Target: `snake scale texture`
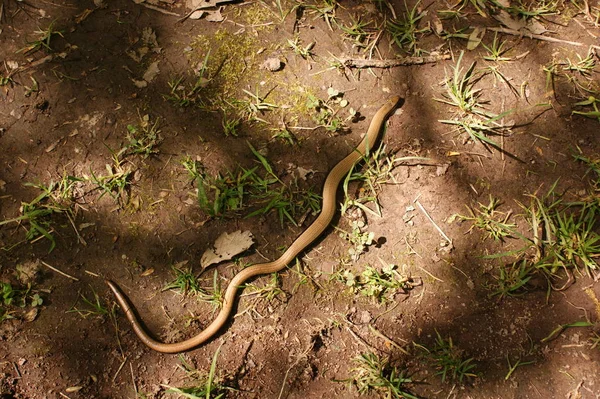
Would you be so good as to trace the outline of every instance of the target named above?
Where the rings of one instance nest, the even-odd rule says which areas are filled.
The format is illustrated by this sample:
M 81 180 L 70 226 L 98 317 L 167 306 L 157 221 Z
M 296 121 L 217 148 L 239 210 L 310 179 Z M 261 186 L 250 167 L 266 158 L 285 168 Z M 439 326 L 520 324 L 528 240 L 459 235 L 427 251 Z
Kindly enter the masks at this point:
M 216 318 L 202 331 L 195 336 L 177 343 L 164 343 L 155 340 L 147 333 L 138 317 L 134 308 L 117 284 L 110 280 L 106 281 L 131 324 L 135 333 L 144 344 L 156 351 L 164 353 L 178 353 L 188 351 L 206 342 L 221 329 L 231 315 L 237 291 L 250 278 L 261 275 L 277 272 L 281 270 L 323 233 L 330 223 L 336 210 L 336 193 L 340 182 L 356 163 L 368 154 L 368 150 L 377 141 L 379 134 L 386 119 L 399 105 L 400 97 L 395 96 L 388 99 L 375 114 L 363 139 L 353 151 L 333 167 L 329 173 L 324 184 L 322 211 L 312 224 L 299 236 L 277 260 L 265 263 L 257 264 L 242 270 L 233 277 L 226 290 L 222 307 Z

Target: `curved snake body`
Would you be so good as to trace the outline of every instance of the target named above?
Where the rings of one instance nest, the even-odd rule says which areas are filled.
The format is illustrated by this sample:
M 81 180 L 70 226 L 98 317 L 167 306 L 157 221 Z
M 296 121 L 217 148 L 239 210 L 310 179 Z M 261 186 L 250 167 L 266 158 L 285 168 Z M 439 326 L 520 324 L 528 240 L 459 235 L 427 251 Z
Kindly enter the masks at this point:
M 145 331 L 132 306 L 116 283 L 106 279 L 106 282 L 112 291 L 130 323 L 135 333 L 144 344 L 156 351 L 166 353 L 177 353 L 190 350 L 205 342 L 220 330 L 231 314 L 238 288 L 249 279 L 256 276 L 280 271 L 319 236 L 329 225 L 334 215 L 336 208 L 336 192 L 339 184 L 344 177 L 351 169 L 368 151 L 376 142 L 385 120 L 398 105 L 401 98 L 395 96 L 386 101 L 384 105 L 377 111 L 372 120 L 365 136 L 358 146 L 332 169 L 324 182 L 322 211 L 312 224 L 299 236 L 277 260 L 270 262 L 258 264 L 244 269 L 234 276 L 226 290 L 222 307 L 216 318 L 205 329 L 195 336 L 177 343 L 163 343 L 155 340 Z

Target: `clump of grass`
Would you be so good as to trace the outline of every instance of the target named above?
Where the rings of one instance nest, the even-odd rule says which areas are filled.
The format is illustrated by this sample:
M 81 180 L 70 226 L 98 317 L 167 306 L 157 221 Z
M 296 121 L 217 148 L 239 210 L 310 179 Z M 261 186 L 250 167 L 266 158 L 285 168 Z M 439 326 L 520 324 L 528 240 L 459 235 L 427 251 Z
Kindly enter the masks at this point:
M 499 268 L 499 274 L 496 279 L 496 283 L 492 286 L 493 292 L 491 293 L 491 297 L 498 296 L 499 301 L 505 297 L 515 297 L 523 295 L 526 291 L 526 286 L 530 279 L 535 275 L 536 271 L 533 265 L 524 259 L 521 259 Z
M 217 361 L 221 348 L 223 344 L 221 344 L 214 353 L 211 364 L 210 369 L 208 374 L 204 373 L 196 368 L 193 364 L 187 362 L 183 356 L 179 357 L 181 363 L 180 368 L 182 368 L 188 379 L 192 380 L 190 386 L 181 388 L 164 385 L 167 389 L 166 393 L 175 393 L 187 398 L 194 399 L 219 399 L 224 398 L 228 390 L 233 389 L 224 385 L 223 381 L 217 376 Z
M 444 338 L 436 330 L 436 339 L 433 347 L 429 348 L 424 345 L 415 343 L 415 346 L 422 351 L 423 356 L 430 361 L 437 370 L 436 375 L 441 376 L 443 382 L 452 382 L 461 384 L 470 378 L 476 377 L 474 370 L 476 366 L 473 358 L 465 358 L 463 351 L 455 346 L 451 337 Z
M 341 24 L 338 25 L 344 34 L 344 38 L 351 41 L 353 48 L 362 49 L 368 49 L 373 38 L 374 25 L 373 21 L 363 21 L 360 16 L 357 18 L 350 17 L 350 23 L 346 24 L 347 25 Z
M 386 21 L 385 31 L 391 36 L 392 43 L 396 44 L 400 50 L 404 50 L 410 54 L 417 55 L 422 53 L 417 44 L 418 40 L 418 35 L 430 32 L 430 27 L 418 28 L 419 21 L 426 15 L 426 12 L 421 10 L 420 1 L 418 1 L 410 10 L 405 2 L 405 12 L 401 18 Z
M 588 168 L 585 175 L 592 175 L 591 178 L 592 185 L 595 190 L 600 189 L 600 158 L 596 157 L 584 156 L 582 151 L 578 146 L 578 154 L 573 155 L 574 159 L 585 164 Z
M 84 295 L 80 293 L 80 297 L 86 306 L 82 308 L 77 307 L 77 304 L 73 305 L 66 313 L 77 313 L 81 317 L 85 319 L 91 316 L 99 317 L 102 318 L 109 315 L 110 311 L 102 302 L 99 296 L 92 287 L 92 297 L 91 299 Z
M 300 190 L 296 179 L 286 184 L 280 180 L 268 160 L 254 148 L 249 146 L 259 165 L 249 169 L 238 167 L 237 170 L 211 175 L 207 174 L 198 162 L 192 161 L 189 157 L 182 161 L 191 178 L 197 182 L 197 199 L 201 209 L 211 217 L 218 218 L 241 212 L 252 207 L 244 217 L 251 217 L 268 214 L 272 212 L 276 213 L 282 225 L 286 222 L 297 225 L 296 218 L 307 213 L 317 214 L 320 209 L 320 196 L 311 190 Z
M 456 64 L 453 68 L 453 72 L 450 76 L 446 75 L 444 84 L 447 91 L 442 98 L 436 98 L 436 100 L 459 109 L 453 120 L 439 120 L 443 123 L 456 126 L 459 133 L 467 133 L 469 139 L 487 146 L 491 146 L 503 152 L 501 145 L 489 137 L 505 135 L 511 128 L 503 124 L 502 119 L 512 112 L 506 111 L 500 114 L 495 114 L 485 110 L 483 106 L 484 102 L 481 98 L 481 90 L 474 87 L 482 76 L 475 73 L 475 61 L 464 71 L 461 64 L 464 52 L 461 52 Z
M 12 223 L 27 223 L 26 240 L 34 242 L 38 237 L 43 237 L 51 242 L 49 253 L 55 248 L 56 242 L 54 235 L 53 220 L 58 216 L 66 216 L 74 227 L 74 191 L 76 184 L 82 180 L 66 174 L 57 182 L 51 181 L 49 185 L 28 183 L 24 185 L 34 187 L 42 192 L 30 202 L 22 202 L 20 211 L 21 215 L 11 219 L 0 221 L 0 226 Z
M 203 295 L 207 293 L 201 288 L 199 280 L 193 272 L 191 266 L 185 267 L 186 261 L 172 266 L 172 271 L 175 279 L 168 283 L 163 287 L 163 291 L 170 290 L 175 290 L 184 295 L 196 295 L 200 294 Z
M 426 158 L 410 156 L 406 157 L 398 157 L 394 154 L 387 151 L 386 147 L 382 145 L 374 149 L 368 148 L 363 157 L 363 166 L 359 168 L 354 165 L 347 175 L 342 184 L 344 195 L 344 200 L 341 207 L 341 213 L 345 214 L 347 210 L 353 207 L 357 207 L 365 212 L 381 217 L 381 208 L 378 199 L 378 192 L 381 186 L 385 184 L 393 184 L 397 183 L 392 173 L 396 166 L 404 162 L 411 161 L 420 161 L 427 160 Z M 364 187 L 358 191 L 363 194 L 355 198 L 351 198 L 349 191 L 351 182 L 360 182 Z M 369 202 L 375 203 L 375 211 L 365 205 Z
M 53 52 L 52 45 L 52 39 L 57 36 L 63 37 L 63 33 L 55 28 L 55 21 L 50 23 L 46 29 L 39 29 L 33 33 L 37 34 L 37 38 L 34 41 L 28 42 L 26 46 L 18 50 L 17 53 L 22 53 L 26 54 L 34 52 L 40 50 L 44 50 L 48 52 Z
M 401 370 L 390 363 L 389 359 L 384 358 L 372 352 L 360 354 L 354 361 L 357 366 L 351 370 L 352 377 L 343 381 L 356 387 L 360 395 L 364 395 L 368 394 L 372 391 L 376 391 L 388 398 L 401 399 L 399 398 L 415 399 L 419 398 L 411 393 L 407 386 L 413 382 L 405 370 Z
M 102 198 L 106 194 L 110 195 L 115 201 L 121 204 L 127 203 L 128 190 L 131 184 L 132 170 L 126 166 L 126 161 L 122 159 L 120 153 L 116 153 L 109 148 L 112 158 L 112 165 L 106 163 L 106 168 L 107 174 L 104 175 L 95 173 L 94 171 L 90 170 L 90 176 L 85 179 L 95 185 L 101 192 L 99 198 Z
M 337 0 L 319 0 L 314 4 L 309 4 L 305 6 L 309 13 L 316 15 L 316 18 L 323 18 L 327 25 L 328 25 L 329 29 L 333 31 L 332 23 L 336 23 L 336 18 Z
M 504 241 L 505 238 L 515 235 L 515 231 L 516 225 L 508 222 L 508 220 L 511 216 L 511 212 L 502 212 L 497 209 L 502 203 L 490 194 L 488 205 L 479 203 L 479 209 L 474 210 L 467 206 L 470 215 L 464 215 L 456 214 L 451 216 L 449 222 L 457 218 L 464 221 L 469 221 L 473 223 L 467 232 L 471 232 L 475 228 L 481 229 L 487 233 L 488 238 L 492 238 L 497 241 Z
M 571 113 L 575 115 L 580 115 L 588 118 L 597 119 L 600 123 L 600 111 L 597 104 L 600 104 L 600 100 L 594 96 L 590 96 L 585 100 L 581 101 L 574 104 L 574 106 L 587 107 L 591 106 L 593 110 L 587 111 L 581 111 L 575 110 Z
M 311 59 L 313 58 L 314 54 L 312 51 L 316 43 L 317 42 L 312 42 L 304 46 L 303 46 L 299 37 L 295 37 L 294 40 L 288 39 L 287 42 L 289 48 L 292 49 L 295 54 L 301 57 L 306 60 L 310 58 Z
M 593 277 L 598 274 L 600 267 L 597 261 L 600 256 L 600 236 L 597 232 L 597 220 L 599 212 L 599 203 L 593 198 L 577 202 L 566 202 L 556 192 L 557 181 L 543 195 L 530 194 L 530 205 L 521 205 L 525 212 L 524 217 L 531 235 L 518 235 L 517 237 L 521 242 L 521 247 L 515 250 L 484 256 L 484 258 L 495 259 L 506 257 L 517 257 L 501 274 L 498 288 L 494 294 L 502 296 L 512 294 L 522 289 L 529 276 L 539 272 L 548 279 L 560 278 L 559 271 L 564 271 L 571 281 L 571 270 Z

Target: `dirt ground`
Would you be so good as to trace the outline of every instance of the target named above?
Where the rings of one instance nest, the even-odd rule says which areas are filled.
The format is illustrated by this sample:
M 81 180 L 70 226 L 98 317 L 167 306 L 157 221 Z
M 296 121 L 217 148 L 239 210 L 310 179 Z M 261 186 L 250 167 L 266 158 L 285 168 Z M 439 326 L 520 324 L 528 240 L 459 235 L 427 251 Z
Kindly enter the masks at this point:
M 553 4 L 557 12 L 531 17 L 533 39 L 485 9 L 492 2 L 464 2 L 460 12 L 441 1 L 306 1 L 242 1 L 222 4 L 221 12 L 184 19 L 190 10 L 179 1 L 99 1 L 0 0 L 0 247 L 0 398 L 141 398 L 210 397 L 204 393 L 177 394 L 173 389 L 204 385 L 215 357 L 214 383 L 226 397 L 257 398 L 417 397 L 422 398 L 600 398 L 598 248 L 592 248 L 587 274 L 577 256 L 550 274 L 530 271 L 522 286 L 498 295 L 507 266 L 535 260 L 535 250 L 519 255 L 523 236 L 534 237 L 546 227 L 527 224 L 527 208 L 552 190 L 565 202 L 599 204 L 593 161 L 599 158 L 598 57 L 594 52 L 600 36 L 597 1 L 512 3 L 532 10 Z M 173 343 L 196 334 L 213 319 L 216 302 L 207 302 L 217 281 L 221 288 L 245 265 L 277 258 L 316 217 L 304 200 L 320 192 L 328 171 L 360 141 L 375 111 L 392 95 L 400 95 L 404 102 L 388 120 L 383 141 L 388 159 L 419 157 L 381 166 L 374 178 L 347 184 L 351 200 L 376 194 L 381 216 L 372 200 L 336 215 L 330 227 L 281 273 L 248 281 L 228 323 L 206 344 L 180 355 L 155 353 L 138 340 L 103 279 L 116 281 L 136 306 L 148 329 L 159 339 Z M 268 187 L 293 193 L 289 216 L 276 208 L 263 212 L 267 200 L 246 193 L 219 209 L 204 206 L 198 192 L 201 178 L 193 179 L 183 164 L 201 169 L 197 176 L 220 176 L 229 188 L 244 170 L 276 178 Z M 205 272 L 199 279 L 202 294 L 165 288 L 177 278 L 175 267 L 197 277 L 201 258 L 221 234 L 250 230 L 255 242 L 251 248 Z M 361 365 L 356 358 L 372 353 L 384 362 L 379 375 L 404 372 L 403 394 L 384 387 L 360 390 Z M 502 202 L 492 215 L 498 223 L 515 224 L 514 233 L 500 241 L 461 217 L 489 203 L 491 196 Z M 363 295 L 372 286 L 351 284 L 370 266 L 381 272 L 393 264 L 404 285 L 384 291 L 379 299 Z M 457 70 L 462 77 L 476 61 L 471 89 L 481 112 L 451 106 L 446 87 Z M 380 60 L 422 55 L 436 58 L 436 62 L 383 68 L 341 67 L 341 58 Z M 501 128 L 482 141 L 443 121 L 493 116 Z M 415 29 L 397 45 L 383 28 L 413 16 Z M 369 21 L 364 38 L 353 37 L 342 28 Z M 494 37 L 505 46 L 497 60 L 489 59 Z M 446 358 L 433 359 L 440 340 L 450 348 Z M 38 217 L 19 217 L 34 209 L 48 213 Z M 592 213 L 588 236 L 599 232 Z M 443 359 L 450 361 L 449 374 L 442 379 Z M 270 176 L 259 159 L 267 160 L 274 170 Z M 473 29 L 486 28 L 480 44 Z

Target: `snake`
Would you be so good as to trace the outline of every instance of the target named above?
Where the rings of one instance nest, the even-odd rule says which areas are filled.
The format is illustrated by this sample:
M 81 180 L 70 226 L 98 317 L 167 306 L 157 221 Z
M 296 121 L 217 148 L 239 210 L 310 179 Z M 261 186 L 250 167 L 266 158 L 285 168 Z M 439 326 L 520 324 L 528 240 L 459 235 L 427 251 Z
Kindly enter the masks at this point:
M 400 96 L 392 96 L 378 110 L 373 117 L 367 131 L 362 140 L 354 150 L 334 166 L 327 176 L 323 187 L 321 211 L 314 221 L 304 230 L 279 258 L 273 261 L 253 265 L 242 270 L 232 278 L 226 290 L 221 308 L 215 319 L 202 331 L 187 340 L 175 343 L 165 343 L 155 340 L 145 329 L 134 307 L 117 284 L 109 279 L 105 280 L 123 311 L 137 337 L 147 346 L 156 351 L 164 353 L 180 353 L 194 349 L 209 340 L 222 328 L 229 318 L 232 312 L 238 289 L 249 279 L 258 276 L 278 272 L 285 267 L 323 233 L 331 222 L 336 211 L 336 192 L 341 181 L 352 169 L 354 165 L 369 154 L 369 150 L 377 141 L 385 121 L 400 104 Z

